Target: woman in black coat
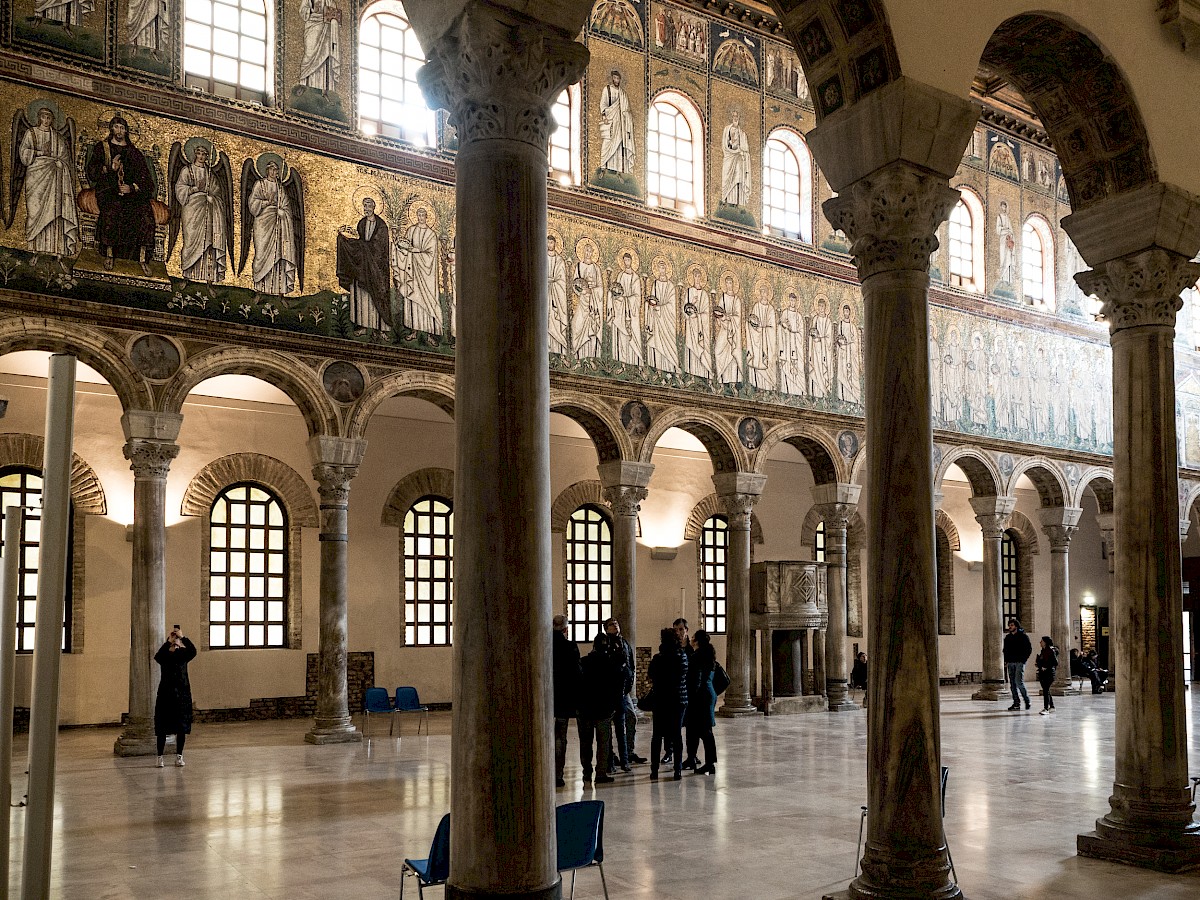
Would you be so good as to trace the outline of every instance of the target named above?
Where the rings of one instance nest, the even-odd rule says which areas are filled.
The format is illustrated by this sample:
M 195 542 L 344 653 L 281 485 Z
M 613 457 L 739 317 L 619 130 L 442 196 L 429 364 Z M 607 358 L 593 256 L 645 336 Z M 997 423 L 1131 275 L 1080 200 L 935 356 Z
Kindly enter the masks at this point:
M 717 694 L 713 684 L 713 676 L 716 665 L 716 655 L 709 636 L 705 630 L 701 629 L 696 631 L 692 638 L 693 653 L 689 665 L 689 695 L 685 721 L 686 725 L 688 758 L 697 762 L 693 771 L 697 774 L 715 774 L 716 750 L 713 732 Z M 705 752 L 705 763 L 701 766 L 696 758 L 697 748 L 702 741 Z
M 192 701 L 187 665 L 198 654 L 191 640 L 182 635 L 177 625 L 170 633 L 167 640 L 153 657 L 160 667 L 161 674 L 155 707 L 155 730 L 157 741 L 157 767 L 164 767 L 163 756 L 167 734 L 175 734 L 177 752 L 175 765 L 181 767 L 185 765 L 183 754 L 186 735 L 190 733 L 193 718 Z
M 665 627 L 660 633 L 659 651 L 651 661 L 648 672 L 654 696 L 651 762 L 651 779 L 657 780 L 661 748 L 665 741 L 674 762 L 674 780 L 681 780 L 683 753 L 681 729 L 687 707 L 688 689 L 688 659 L 674 629 Z
M 1035 661 L 1038 681 L 1041 686 L 1044 704 L 1044 708 L 1041 712 L 1042 716 L 1049 714 L 1055 709 L 1051 692 L 1051 687 L 1055 678 L 1058 661 L 1058 653 L 1050 636 L 1043 636 L 1040 641 L 1040 649 Z

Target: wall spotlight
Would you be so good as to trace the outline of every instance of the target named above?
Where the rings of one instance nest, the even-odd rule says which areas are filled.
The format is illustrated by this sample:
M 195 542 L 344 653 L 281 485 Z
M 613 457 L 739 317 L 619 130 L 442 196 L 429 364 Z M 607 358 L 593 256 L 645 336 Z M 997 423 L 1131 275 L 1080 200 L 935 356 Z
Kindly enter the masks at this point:
M 678 554 L 678 547 L 654 547 L 651 551 L 651 558 L 654 560 L 674 560 Z
M 968 572 L 982 572 L 984 567 L 982 560 L 972 560 L 967 563 Z

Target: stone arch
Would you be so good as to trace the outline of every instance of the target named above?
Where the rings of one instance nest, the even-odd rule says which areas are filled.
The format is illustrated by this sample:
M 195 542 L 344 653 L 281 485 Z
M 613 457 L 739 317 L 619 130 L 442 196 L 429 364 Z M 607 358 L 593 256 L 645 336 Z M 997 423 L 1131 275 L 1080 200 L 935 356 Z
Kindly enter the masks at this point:
M 554 500 L 551 510 L 551 533 L 565 533 L 570 516 L 582 505 L 591 504 L 598 507 L 612 525 L 612 514 L 604 497 L 600 480 L 584 480 L 571 485 L 563 490 Z
M 131 366 L 123 343 L 103 330 L 77 328 L 63 322 L 37 319 L 27 316 L 17 316 L 0 322 L 0 355 L 26 350 L 36 350 L 54 353 L 69 353 L 101 374 L 112 388 L 120 401 L 124 411 L 135 409 L 154 409 L 154 400 L 148 384 Z
M 1018 600 L 1017 617 L 1025 627 L 1032 626 L 1036 607 L 1032 556 L 1038 555 L 1039 547 L 1037 533 L 1032 524 L 1022 513 L 1014 510 L 1010 518 L 1010 522 L 1004 533 L 1016 541 L 1018 552 L 1017 579 L 1018 587 Z
M 364 438 L 369 421 L 382 403 L 393 396 L 409 396 L 427 401 L 453 417 L 455 397 L 455 383 L 452 376 L 426 372 L 409 372 L 391 373 L 369 383 L 364 393 L 351 410 L 347 422 L 347 436 L 353 438 Z
M 850 106 L 872 91 L 899 78 L 902 71 L 882 0 L 818 0 L 773 0 L 770 4 L 778 13 L 784 31 L 796 50 L 809 85 L 819 121 L 829 114 Z
M 715 473 L 738 471 L 750 471 L 747 456 L 741 449 L 734 429 L 729 423 L 708 411 L 689 407 L 668 410 L 655 419 L 642 444 L 638 461 L 651 464 L 654 449 L 657 442 L 667 430 L 673 427 L 680 428 L 698 439 L 708 451 Z
M 950 465 L 957 465 L 967 477 L 974 497 L 997 496 L 1003 480 L 995 463 L 989 455 L 979 448 L 966 446 L 959 446 L 951 449 L 944 454 L 936 470 L 934 480 L 935 490 L 940 488 Z
M 938 635 L 955 635 L 954 572 L 954 551 L 958 549 L 958 534 L 953 522 L 942 510 L 938 510 L 935 525 L 936 570 L 937 574 L 936 587 Z
M 1181 481 L 1181 507 L 1180 518 L 1183 520 L 1190 520 L 1195 503 L 1200 496 L 1200 481 Z
M 392 489 L 384 506 L 381 517 L 381 525 L 402 528 L 408 511 L 415 502 L 428 495 L 434 495 L 453 500 L 454 493 L 454 474 L 452 470 L 434 467 L 429 467 L 412 472 L 400 479 Z
M 1069 23 L 1044 14 L 1030 13 L 1012 17 L 997 27 L 981 56 L 982 67 L 1009 81 L 1032 106 L 1051 140 L 1063 171 L 1073 211 L 1078 211 L 1110 197 L 1153 184 L 1158 180 L 1147 132 L 1133 94 L 1116 63 L 1089 37 Z
M 597 399 L 572 392 L 551 391 L 550 412 L 566 416 L 582 427 L 591 439 L 601 463 L 617 460 L 634 458 L 633 442 L 617 416 L 609 406 Z
M 107 513 L 105 491 L 94 469 L 77 454 L 72 453 L 69 494 L 71 502 L 76 513 L 84 515 L 103 515 Z M 2 433 L 0 437 L 0 466 L 24 466 L 41 471 L 44 463 L 44 440 L 42 436 L 25 433 Z
M 702 533 L 704 523 L 713 515 L 726 515 L 726 511 L 717 494 L 713 493 L 703 498 L 692 510 L 685 525 L 684 536 L 685 541 L 699 541 Z M 750 534 L 751 546 L 760 545 L 764 543 L 762 528 L 756 513 L 752 512 Z
M 222 457 L 209 463 L 194 476 L 185 491 L 181 507 L 181 515 L 207 517 L 218 494 L 230 485 L 245 481 L 261 483 L 279 495 L 287 509 L 290 521 L 299 527 L 319 527 L 319 511 L 307 481 L 292 468 L 278 459 L 258 453 L 239 453 Z
M 815 484 L 833 483 L 849 477 L 849 464 L 835 446 L 834 442 L 828 434 L 808 424 L 792 422 L 769 429 L 755 455 L 755 472 L 762 473 L 769 453 L 780 443 L 788 443 L 801 453 L 808 463 L 813 475 Z
M 935 515 L 935 528 L 941 531 L 945 534 L 947 542 L 947 547 L 950 551 L 959 552 L 961 549 L 961 541 L 959 532 L 956 525 L 950 516 L 943 509 L 937 509 Z
M 1039 555 L 1040 545 L 1038 537 L 1038 530 L 1030 519 L 1018 510 L 1014 510 L 1009 517 L 1009 524 L 1006 530 L 1014 532 L 1019 535 L 1023 551 L 1031 555 Z
M 278 352 L 253 348 L 223 347 L 210 350 L 189 360 L 167 386 L 162 405 L 163 411 L 179 413 L 190 392 L 202 381 L 219 375 L 238 374 L 256 377 L 280 389 L 296 404 L 304 418 L 310 435 L 337 435 L 341 433 L 337 414 L 316 373 L 293 356 Z
M 1072 506 L 1082 506 L 1082 500 L 1085 490 L 1090 488 L 1097 502 L 1099 514 L 1112 514 L 1114 507 L 1112 473 L 1110 469 L 1102 467 L 1092 467 L 1081 474 L 1072 499 Z
M 1037 490 L 1041 507 L 1064 507 L 1070 492 L 1065 477 L 1056 464 L 1042 457 L 1031 457 L 1019 461 L 1008 479 L 1007 493 L 1013 496 L 1016 483 L 1021 475 L 1025 475 L 1034 485 Z

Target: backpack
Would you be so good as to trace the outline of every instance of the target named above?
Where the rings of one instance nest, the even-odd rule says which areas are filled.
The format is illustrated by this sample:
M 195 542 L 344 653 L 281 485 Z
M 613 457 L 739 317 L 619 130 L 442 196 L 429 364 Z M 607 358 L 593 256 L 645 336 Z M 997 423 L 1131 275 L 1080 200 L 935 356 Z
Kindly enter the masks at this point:
M 715 662 L 712 677 L 712 682 L 715 693 L 719 695 L 725 692 L 730 684 L 730 680 L 728 674 L 719 662 Z

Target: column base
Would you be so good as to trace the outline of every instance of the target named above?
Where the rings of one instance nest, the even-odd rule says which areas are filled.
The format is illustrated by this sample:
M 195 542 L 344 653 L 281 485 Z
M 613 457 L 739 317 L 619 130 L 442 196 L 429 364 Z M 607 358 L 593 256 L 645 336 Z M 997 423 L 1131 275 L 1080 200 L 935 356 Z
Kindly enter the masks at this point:
M 547 888 L 513 892 L 494 890 L 476 890 L 457 887 L 453 884 L 447 883 L 445 887 L 445 900 L 487 900 L 502 897 L 506 900 L 562 900 L 562 882 L 560 877 L 552 886 Z
M 855 711 L 861 709 L 861 706 L 848 698 L 845 698 L 839 701 L 835 701 L 831 700 L 828 705 L 828 712 L 838 712 Z
M 157 751 L 156 736 L 152 731 L 148 732 L 129 730 L 120 735 L 114 743 L 114 755 L 121 757 L 134 757 L 155 755 Z
M 1200 868 L 1200 825 L 1191 830 L 1166 834 L 1147 831 L 1127 832 L 1108 828 L 1103 829 L 1105 834 L 1099 833 L 1103 819 L 1097 822 L 1098 831 L 1077 835 L 1077 851 L 1080 856 L 1125 864 L 1167 873 L 1175 874 Z M 1128 839 L 1136 834 L 1138 843 Z
M 1051 696 L 1077 696 L 1083 693 L 1072 685 L 1061 687 L 1057 685 L 1051 685 Z
M 853 891 L 848 888 L 844 891 L 823 895 L 821 900 L 861 900 L 865 898 L 901 897 L 906 895 L 891 892 L 879 894 L 872 892 L 865 892 Z M 965 895 L 955 885 L 955 891 L 951 893 L 941 893 L 937 895 L 938 900 L 965 900 Z M 912 894 L 913 897 L 928 897 L 926 893 Z
M 753 706 L 747 697 L 743 705 L 735 706 L 727 702 L 714 712 L 717 717 L 731 718 L 757 716 L 762 714 L 759 709 Z
M 364 739 L 362 733 L 356 729 L 352 722 L 348 721 L 331 723 L 324 721 L 318 720 L 313 727 L 304 737 L 305 742 L 317 745 L 360 742 Z
M 1006 690 L 1006 683 L 1002 681 L 986 680 L 985 678 L 980 689 L 972 694 L 971 700 L 998 701 L 1002 699 Z

